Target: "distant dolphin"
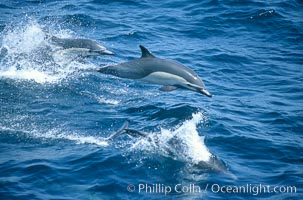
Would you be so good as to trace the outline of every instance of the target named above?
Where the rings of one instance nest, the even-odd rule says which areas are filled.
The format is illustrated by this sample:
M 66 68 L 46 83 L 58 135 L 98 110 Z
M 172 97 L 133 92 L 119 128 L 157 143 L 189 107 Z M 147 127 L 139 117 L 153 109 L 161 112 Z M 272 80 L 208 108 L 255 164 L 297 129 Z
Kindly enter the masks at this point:
M 106 66 L 98 69 L 97 71 L 101 73 L 114 75 L 118 77 L 132 79 L 136 79 L 156 84 L 164 85 L 159 89 L 162 91 L 171 91 L 180 88 L 189 90 L 194 91 L 207 96 L 210 97 L 212 96 L 206 89 L 204 84 L 197 74 L 192 70 L 177 62 L 169 60 L 158 58 L 149 52 L 143 45 L 138 46 L 141 48 L 142 54 L 141 58 L 131 61 L 111 66 Z
M 155 135 L 150 136 L 146 133 L 133 129 L 129 129 L 129 122 L 125 121 L 122 127 L 116 132 L 104 140 L 110 141 L 118 137 L 123 134 L 126 134 L 135 137 L 142 137 L 146 138 L 151 141 L 155 141 L 157 146 L 158 144 L 159 146 L 159 138 Z M 225 164 L 215 156 L 211 155 L 208 161 L 200 161 L 196 164 L 194 166 L 204 170 L 207 171 L 221 172 L 222 173 L 229 174 L 229 172 Z M 182 149 L 176 149 L 176 148 L 180 147 L 174 143 L 177 141 L 171 141 L 167 143 L 172 145 L 169 145 L 167 150 L 173 152 L 172 150 L 176 150 L 177 151 Z
M 56 45 L 61 47 L 65 50 L 71 50 L 75 52 L 77 52 L 83 56 L 88 56 L 107 55 L 113 55 L 114 53 L 108 50 L 103 46 L 99 43 L 93 40 L 87 39 L 75 38 L 77 39 L 67 38 L 61 38 L 54 36 L 49 36 L 50 40 L 50 42 Z

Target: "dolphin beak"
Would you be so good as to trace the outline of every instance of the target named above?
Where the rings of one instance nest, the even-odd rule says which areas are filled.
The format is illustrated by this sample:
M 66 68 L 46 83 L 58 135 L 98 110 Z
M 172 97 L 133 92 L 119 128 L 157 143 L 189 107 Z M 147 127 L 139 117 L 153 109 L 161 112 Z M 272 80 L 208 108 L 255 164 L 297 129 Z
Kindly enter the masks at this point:
M 201 89 L 200 92 L 201 93 L 207 96 L 208 97 L 212 97 L 212 94 L 210 93 L 205 89 Z
M 89 52 L 91 52 L 102 55 L 114 55 L 114 53 L 106 49 L 104 50 L 94 50 Z
M 192 84 L 188 83 L 187 86 L 188 87 L 184 87 L 187 89 L 198 92 L 199 93 L 203 94 L 209 97 L 212 97 L 212 93 L 211 95 L 210 92 L 208 92 L 205 88 Z
M 108 50 L 104 50 L 100 52 L 101 54 L 108 55 L 114 55 L 114 53 Z

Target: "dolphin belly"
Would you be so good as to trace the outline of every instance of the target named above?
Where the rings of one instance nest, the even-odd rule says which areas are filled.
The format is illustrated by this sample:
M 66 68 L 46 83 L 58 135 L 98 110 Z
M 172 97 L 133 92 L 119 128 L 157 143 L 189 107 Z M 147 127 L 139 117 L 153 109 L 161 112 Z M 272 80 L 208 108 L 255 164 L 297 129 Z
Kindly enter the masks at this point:
M 187 81 L 183 78 L 179 76 L 170 73 L 164 72 L 154 72 L 152 73 L 151 73 L 139 80 L 141 80 L 147 82 L 148 82 L 160 85 L 173 85 L 171 86 L 178 85 L 182 85 L 186 83 Z
M 58 52 L 60 52 L 62 54 L 76 54 L 80 56 L 88 56 L 92 54 L 86 49 L 82 48 L 68 48 L 70 49 L 66 49 L 58 50 Z M 97 55 L 96 53 L 95 55 Z

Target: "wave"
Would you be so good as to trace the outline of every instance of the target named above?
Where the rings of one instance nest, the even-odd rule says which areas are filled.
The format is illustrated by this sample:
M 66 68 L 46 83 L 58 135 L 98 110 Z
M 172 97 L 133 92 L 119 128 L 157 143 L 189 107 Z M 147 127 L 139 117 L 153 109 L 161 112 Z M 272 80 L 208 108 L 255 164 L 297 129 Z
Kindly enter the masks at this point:
M 53 142 L 60 143 L 66 141 L 72 142 L 76 144 L 90 144 L 105 147 L 111 145 L 121 150 L 121 154 L 131 154 L 132 160 L 139 163 L 146 159 L 150 159 L 154 160 L 154 156 L 172 159 L 178 162 L 184 163 L 187 167 L 198 168 L 203 171 L 207 170 L 225 172 L 227 171 L 226 167 L 211 153 L 205 143 L 204 136 L 200 136 L 197 127 L 200 123 L 206 123 L 207 119 L 201 112 L 193 114 L 191 119 L 185 121 L 180 125 L 178 125 L 172 129 L 163 129 L 158 133 L 148 133 L 148 137 L 134 138 L 128 140 L 123 137 L 117 138 L 113 141 L 107 141 L 105 136 L 93 136 L 77 131 L 65 130 L 64 127 L 50 128 L 45 130 L 40 125 L 28 124 L 14 122 L 11 126 L 1 126 L 0 130 L 2 137 L 15 138 L 24 142 L 40 142 L 52 144 Z M 21 119 L 22 122 L 25 119 Z
M 34 140 L 39 140 L 44 142 L 51 143 L 55 141 L 61 141 L 66 140 L 72 142 L 76 144 L 91 144 L 100 146 L 104 147 L 109 145 L 109 143 L 104 139 L 106 138 L 85 135 L 82 133 L 80 133 L 69 131 L 58 129 L 41 130 L 37 127 L 30 127 L 31 130 L 18 129 L 9 127 L 0 127 L 0 132 L 2 132 L 2 138 L 5 134 L 9 137 L 17 137 L 19 141 L 22 137 L 24 140 L 23 142 Z
M 204 136 L 200 136 L 198 130 L 197 126 L 202 122 L 206 122 L 206 117 L 200 112 L 192 115 L 192 119 L 187 120 L 179 126 L 172 129 L 163 129 L 157 134 L 153 133 L 149 133 L 147 138 L 140 138 L 131 144 L 128 151 L 133 157 L 133 153 L 138 155 L 137 160 L 139 163 L 146 159 L 150 158 L 153 160 L 154 156 L 159 157 L 166 157 L 171 158 L 176 161 L 182 162 L 188 167 L 196 167 L 202 170 L 212 170 L 216 171 L 227 172 L 226 166 L 211 153 L 206 145 L 204 141 Z

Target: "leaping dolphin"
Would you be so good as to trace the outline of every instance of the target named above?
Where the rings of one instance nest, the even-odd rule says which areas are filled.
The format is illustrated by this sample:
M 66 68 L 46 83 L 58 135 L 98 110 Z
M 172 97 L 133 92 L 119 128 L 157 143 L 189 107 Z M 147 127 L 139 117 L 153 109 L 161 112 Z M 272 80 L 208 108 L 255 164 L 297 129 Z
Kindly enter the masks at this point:
M 83 56 L 87 56 L 106 55 L 113 55 L 114 53 L 108 50 L 103 46 L 99 43 L 93 40 L 88 39 L 74 38 L 61 38 L 54 36 L 49 36 L 50 38 L 50 42 L 56 45 L 61 47 L 65 50 L 71 50 L 76 51 Z
M 98 69 L 97 71 L 101 73 L 108 74 L 123 78 L 134 79 L 140 80 L 156 84 L 164 85 L 159 89 L 162 91 L 171 91 L 180 88 L 189 90 L 194 91 L 209 97 L 213 96 L 206 90 L 204 83 L 194 71 L 175 61 L 164 59 L 158 58 L 143 46 L 141 44 L 140 46 L 142 54 L 141 58 L 132 61 L 126 62 L 111 66 L 106 66 Z

